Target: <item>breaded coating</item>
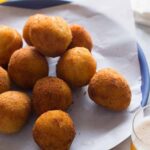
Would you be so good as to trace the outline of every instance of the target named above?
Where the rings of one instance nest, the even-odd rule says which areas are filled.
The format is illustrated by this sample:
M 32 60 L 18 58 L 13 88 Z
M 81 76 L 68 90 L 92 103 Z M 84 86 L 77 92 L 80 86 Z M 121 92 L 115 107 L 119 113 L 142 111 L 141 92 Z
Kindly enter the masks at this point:
M 6 134 L 10 134 L 15 133 L 20 131 L 26 123 L 29 117 L 31 110 L 30 98 L 24 93 L 22 92 L 12 91 L 8 91 L 1 94 L 0 95 L 0 129 L 0 133 Z
M 36 16 L 34 20 L 34 21 L 30 27 L 29 36 L 32 44 L 36 47 L 37 47 L 40 52 L 41 53 L 46 56 L 52 57 L 56 57 L 62 55 L 66 50 L 70 43 L 72 39 L 72 36 L 70 28 L 66 21 L 63 18 L 59 17 L 55 17 L 53 16 L 51 17 L 43 15 L 39 15 L 38 17 Z
M 9 77 L 8 72 L 1 67 L 0 68 L 0 94 L 4 92 L 9 90 L 11 85 L 11 82 Z
M 72 103 L 72 94 L 71 90 L 67 84 L 62 80 L 58 78 L 54 77 L 46 77 L 37 81 L 33 89 L 33 107 L 37 115 L 39 115 L 49 110 L 59 109 L 64 110 L 68 109 L 69 107 Z
M 32 45 L 29 34 L 30 28 L 31 24 L 32 25 L 35 15 L 34 16 L 30 16 L 26 22 L 23 29 L 23 37 L 27 44 L 31 46 L 32 46 Z
M 72 33 L 72 38 L 73 36 L 71 44 L 70 43 L 69 48 L 80 47 L 84 47 L 88 49 L 90 50 L 88 51 L 91 51 L 93 46 L 93 44 L 92 39 L 90 35 L 83 26 L 75 24 L 71 25 L 70 26 Z
M 49 111 L 41 115 L 36 121 L 33 127 L 33 136 L 35 141 L 39 146 L 42 150 L 69 150 L 75 136 L 75 128 L 72 120 L 68 114 L 62 111 L 58 110 L 52 110 L 54 111 Z
M 34 22 L 34 20 L 38 19 L 39 18 L 44 16 L 41 14 L 36 14 L 34 15 L 29 17 L 24 26 L 23 31 L 23 37 L 27 44 L 31 46 L 32 46 L 32 44 L 30 38 L 30 33 L 29 35 L 30 31 L 30 28 Z
M 14 29 L 10 27 L 1 25 L 0 28 L 0 65 L 6 66 L 8 63 L 11 56 L 14 51 L 22 47 L 22 39 L 19 33 Z
M 114 111 L 121 111 L 125 109 L 129 106 L 131 99 L 131 91 L 129 86 L 125 78 L 116 71 L 110 68 L 106 68 L 99 71 L 94 75 L 89 84 L 88 91 L 90 98 L 97 104 Z
M 48 63 L 45 57 L 38 52 L 36 48 L 32 47 L 26 47 L 21 49 L 20 49 L 14 52 L 10 59 L 10 61 L 8 67 L 8 72 L 10 76 L 11 79 L 19 86 L 23 88 L 32 88 L 37 80 L 46 76 L 48 76 L 48 71 L 49 71 L 48 67 Z
M 75 87 L 81 87 L 87 85 L 94 74 L 95 74 L 96 70 L 96 62 L 95 60 L 89 51 L 89 50 L 83 47 L 77 47 L 71 49 L 66 52 L 65 53 L 59 60 L 57 66 L 57 76 L 67 82 L 70 86 Z

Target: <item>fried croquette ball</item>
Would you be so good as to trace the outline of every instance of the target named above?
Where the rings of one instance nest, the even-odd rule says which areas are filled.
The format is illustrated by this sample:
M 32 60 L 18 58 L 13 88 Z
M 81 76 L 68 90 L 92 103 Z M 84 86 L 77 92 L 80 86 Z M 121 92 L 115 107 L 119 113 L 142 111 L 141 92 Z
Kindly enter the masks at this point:
M 73 36 L 71 44 L 69 46 L 70 48 L 77 47 L 84 47 L 90 50 L 91 52 L 93 45 L 92 40 L 90 35 L 86 30 L 85 28 L 79 25 L 75 24 L 74 24 L 70 26 L 72 33 L 72 38 Z
M 12 91 L 8 91 L 1 94 L 0 95 L 0 129 L 0 133 L 6 134 L 10 134 L 15 133 L 20 131 L 26 123 L 29 117 L 31 109 L 30 99 L 26 94 L 22 92 Z
M 29 35 L 31 42 L 35 47 L 37 47 L 40 52 L 41 53 L 46 56 L 54 57 L 62 55 L 66 50 L 70 43 L 72 39 L 72 36 L 70 28 L 66 21 L 63 18 L 59 17 L 51 17 L 43 15 L 38 15 L 40 16 L 36 16 L 31 26 L 30 25 Z
M 37 80 L 46 76 L 48 76 L 48 64 L 46 58 L 38 52 L 36 48 L 32 47 L 26 47 L 21 49 L 20 49 L 14 52 L 10 59 L 10 61 L 8 67 L 8 71 L 11 79 L 19 86 L 23 88 L 32 88 Z
M 8 63 L 11 56 L 14 51 L 22 47 L 22 39 L 19 33 L 14 29 L 10 27 L 1 25 L 0 28 L 0 65 L 6 66 Z
M 52 110 L 54 111 L 49 111 L 41 115 L 36 121 L 33 128 L 33 136 L 35 141 L 39 146 L 42 150 L 69 150 L 75 136 L 75 128 L 72 120 L 68 114 L 60 110 Z
M 88 88 L 88 92 L 91 99 L 97 104 L 114 111 L 121 111 L 125 109 L 129 106 L 131 99 L 131 91 L 129 86 L 127 82 L 124 77 L 114 70 L 109 68 L 105 69 L 103 69 L 99 71 L 95 74 L 91 80 Z
M 43 16 L 42 14 L 35 14 L 37 15 L 30 16 L 28 20 L 27 20 L 23 29 L 23 37 L 28 45 L 32 45 L 30 38 L 29 32 L 30 34 L 30 28 L 34 21 L 36 19 Z
M 95 74 L 96 70 L 96 62 L 94 58 L 92 56 L 88 49 L 81 47 L 77 47 L 69 50 L 59 59 L 57 66 L 57 76 L 67 82 L 70 86 L 75 87 L 81 87 L 88 84 L 93 75 Z
M 9 90 L 10 88 L 10 84 L 11 84 L 9 76 L 6 70 L 4 70 L 1 66 L 0 69 L 0 93 L 2 93 Z
M 54 77 L 46 77 L 37 81 L 33 89 L 33 107 L 37 115 L 39 115 L 49 110 L 59 109 L 64 110 L 66 110 L 72 103 L 72 94 L 71 90 L 67 84 L 62 80 L 58 78 Z
M 27 20 L 23 29 L 23 37 L 26 42 L 28 45 L 32 45 L 29 34 L 30 28 L 30 27 L 32 24 L 34 17 L 35 16 L 31 16 L 31 18 L 30 16 L 28 20 Z

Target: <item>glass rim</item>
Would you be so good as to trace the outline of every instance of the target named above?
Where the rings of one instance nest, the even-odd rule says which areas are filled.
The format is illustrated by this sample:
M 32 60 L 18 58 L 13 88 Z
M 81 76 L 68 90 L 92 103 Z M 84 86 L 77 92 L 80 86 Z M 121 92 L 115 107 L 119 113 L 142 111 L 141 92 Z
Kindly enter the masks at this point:
M 136 133 L 134 128 L 134 124 L 136 116 L 143 110 L 147 108 L 150 108 L 150 104 L 148 105 L 147 105 L 143 107 L 140 106 L 140 107 L 135 113 L 133 118 L 132 127 L 133 132 L 136 138 L 141 142 L 147 145 L 150 145 L 150 144 L 146 143 L 141 139 L 140 138 Z

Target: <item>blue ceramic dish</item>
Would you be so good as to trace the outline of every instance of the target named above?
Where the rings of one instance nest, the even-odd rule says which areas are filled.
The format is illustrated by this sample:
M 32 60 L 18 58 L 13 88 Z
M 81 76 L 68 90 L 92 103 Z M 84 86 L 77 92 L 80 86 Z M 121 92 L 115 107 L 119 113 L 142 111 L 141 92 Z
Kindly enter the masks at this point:
M 138 52 L 138 55 L 140 66 L 142 80 L 142 84 L 141 87 L 142 95 L 141 106 L 143 106 L 147 105 L 149 95 L 150 87 L 150 78 L 148 65 L 144 54 L 142 49 L 138 44 L 137 48 Z M 72 1 L 66 0 L 20 0 L 22 1 L 18 0 L 11 0 L 10 2 L 6 2 L 1 5 L 10 6 L 20 7 L 24 8 L 37 9 L 48 7 L 64 4 L 70 3 Z

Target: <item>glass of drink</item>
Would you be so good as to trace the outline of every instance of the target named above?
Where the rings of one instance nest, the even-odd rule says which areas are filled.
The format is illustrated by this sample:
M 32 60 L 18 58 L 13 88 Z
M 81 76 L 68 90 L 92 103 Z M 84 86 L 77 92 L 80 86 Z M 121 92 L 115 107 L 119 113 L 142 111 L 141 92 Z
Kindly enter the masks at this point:
M 132 139 L 131 150 L 150 150 L 150 105 L 139 109 L 136 113 L 133 120 L 132 129 L 132 133 L 131 137 Z

